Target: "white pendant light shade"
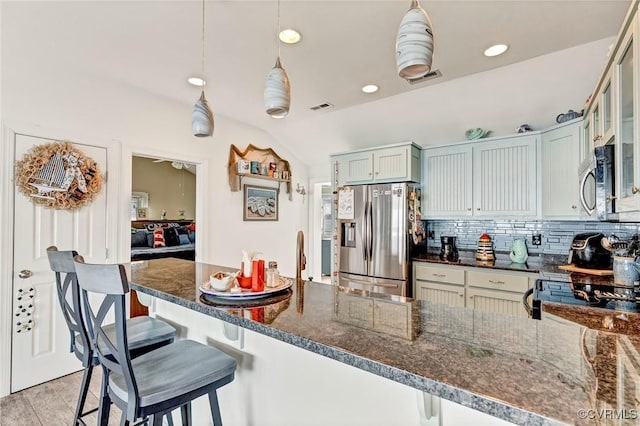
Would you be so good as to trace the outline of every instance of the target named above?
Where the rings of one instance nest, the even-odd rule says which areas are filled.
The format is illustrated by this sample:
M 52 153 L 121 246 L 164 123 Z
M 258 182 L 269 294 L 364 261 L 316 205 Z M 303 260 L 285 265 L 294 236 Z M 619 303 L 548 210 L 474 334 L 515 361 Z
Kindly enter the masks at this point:
M 290 107 L 290 83 L 286 72 L 281 65 L 280 58 L 278 57 L 274 67 L 269 73 L 266 80 L 264 92 L 264 104 L 266 113 L 272 117 L 277 118 L 283 118 L 288 115 Z
M 214 127 L 214 119 L 213 114 L 209 107 L 203 91 L 202 91 L 201 95 L 194 107 L 192 114 L 192 130 L 195 137 L 205 137 L 212 136 Z
M 420 78 L 427 74 L 431 69 L 433 58 L 434 42 L 433 37 L 433 33 L 430 19 L 424 10 L 420 6 L 416 0 L 412 0 L 411 8 L 404 16 L 401 21 L 396 40 L 396 56 L 397 70 L 400 77 L 409 80 Z

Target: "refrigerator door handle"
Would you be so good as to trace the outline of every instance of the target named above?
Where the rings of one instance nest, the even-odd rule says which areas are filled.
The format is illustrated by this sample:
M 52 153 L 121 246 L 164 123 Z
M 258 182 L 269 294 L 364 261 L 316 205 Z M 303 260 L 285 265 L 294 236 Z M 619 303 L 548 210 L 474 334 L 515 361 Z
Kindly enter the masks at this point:
M 369 201 L 368 206 L 369 214 L 368 227 L 369 225 L 368 242 L 369 247 L 368 250 L 368 259 L 372 261 L 373 251 L 373 214 L 372 201 Z
M 367 204 L 365 201 L 364 212 L 364 219 L 362 227 L 363 229 L 362 242 L 363 258 L 365 262 L 368 260 L 367 254 L 368 252 L 368 243 L 369 239 L 368 236 L 368 211 Z

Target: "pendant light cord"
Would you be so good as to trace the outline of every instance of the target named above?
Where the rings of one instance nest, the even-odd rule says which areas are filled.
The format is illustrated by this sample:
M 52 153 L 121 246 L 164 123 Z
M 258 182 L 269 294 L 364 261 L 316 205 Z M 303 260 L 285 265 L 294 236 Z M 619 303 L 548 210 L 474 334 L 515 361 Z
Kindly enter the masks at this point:
M 280 58 L 280 45 L 281 47 L 280 38 L 280 0 L 278 0 L 277 3 L 277 40 L 278 54 L 278 58 Z
M 201 65 L 201 69 L 203 82 L 205 81 L 205 77 L 204 73 L 205 67 L 205 0 L 203 0 L 202 5 L 202 48 Z M 204 83 L 203 85 L 203 91 L 204 89 Z

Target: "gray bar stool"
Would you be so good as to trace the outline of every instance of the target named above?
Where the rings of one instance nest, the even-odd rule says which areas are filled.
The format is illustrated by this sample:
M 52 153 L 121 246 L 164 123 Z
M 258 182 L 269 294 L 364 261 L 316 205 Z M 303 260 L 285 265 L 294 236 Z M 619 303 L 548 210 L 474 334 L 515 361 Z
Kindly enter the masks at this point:
M 128 425 L 137 419 L 148 420 L 148 425 L 158 426 L 162 424 L 162 417 L 177 407 L 181 408 L 183 425 L 191 425 L 191 401 L 207 393 L 214 425 L 221 426 L 222 422 L 217 396 L 217 389 L 234 380 L 236 360 L 217 349 L 191 340 L 180 340 L 133 359 L 129 355 L 128 330 L 125 324 L 125 296 L 129 289 L 127 276 L 123 265 L 85 264 L 81 256 L 75 256 L 75 263 L 85 315 L 84 319 L 91 341 L 101 363 L 108 371 L 108 396 L 122 411 L 121 425 Z M 106 333 L 102 326 L 106 316 L 113 308 L 115 312 L 115 337 Z M 101 305 L 96 311 L 88 303 L 88 292 L 106 295 Z M 108 420 L 103 417 L 101 425 L 106 425 Z M 107 349 L 114 357 L 106 356 Z
M 88 333 L 82 320 L 80 295 L 73 257 L 78 254 L 74 251 L 58 251 L 57 247 L 53 246 L 46 249 L 50 267 L 55 273 L 57 294 L 59 303 L 70 334 L 70 349 L 82 363 L 84 370 L 80 392 L 74 415 L 73 425 L 84 424 L 82 416 L 95 412 L 98 408 L 83 412 L 91 378 L 93 367 L 100 364 L 96 353 L 92 350 Z M 148 317 L 137 317 L 126 320 L 126 326 L 128 333 L 129 345 L 134 357 L 173 342 L 176 330 L 165 322 Z M 108 324 L 103 327 L 105 333 L 111 336 L 115 336 L 115 324 Z M 108 401 L 106 408 L 101 398 L 102 412 L 108 413 Z M 102 394 L 105 394 L 106 381 L 103 374 Z M 107 350 L 106 356 L 113 357 Z

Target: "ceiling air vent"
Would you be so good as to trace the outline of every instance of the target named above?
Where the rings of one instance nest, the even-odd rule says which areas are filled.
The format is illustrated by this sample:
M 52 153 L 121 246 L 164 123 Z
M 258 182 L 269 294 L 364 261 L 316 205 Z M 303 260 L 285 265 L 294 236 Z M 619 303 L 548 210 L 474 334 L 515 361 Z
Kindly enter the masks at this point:
M 425 76 L 419 78 L 408 80 L 407 80 L 409 84 L 413 85 L 416 84 L 442 76 L 441 72 L 438 70 L 433 70 L 425 75 Z
M 311 110 L 315 111 L 327 109 L 332 108 L 334 105 L 330 103 L 326 102 L 310 107 Z

